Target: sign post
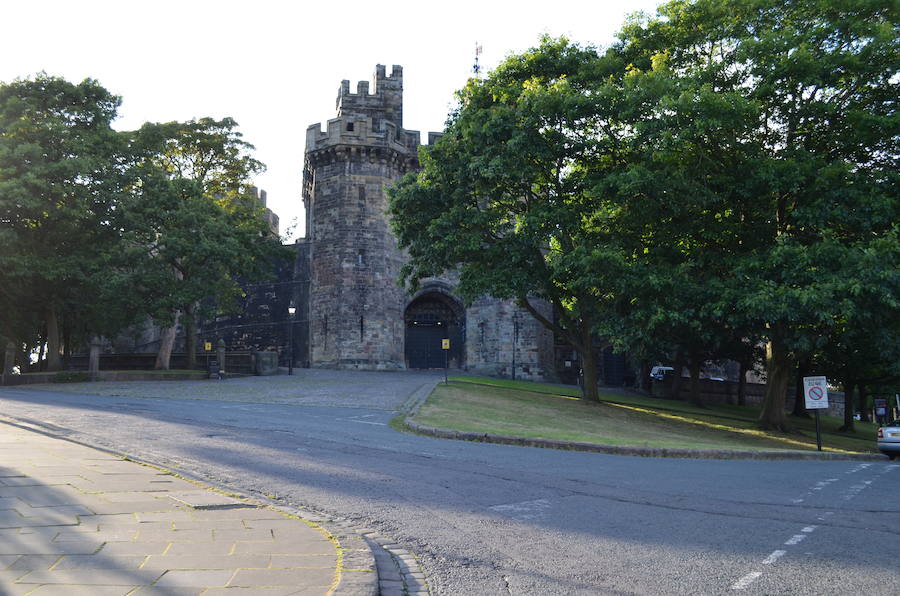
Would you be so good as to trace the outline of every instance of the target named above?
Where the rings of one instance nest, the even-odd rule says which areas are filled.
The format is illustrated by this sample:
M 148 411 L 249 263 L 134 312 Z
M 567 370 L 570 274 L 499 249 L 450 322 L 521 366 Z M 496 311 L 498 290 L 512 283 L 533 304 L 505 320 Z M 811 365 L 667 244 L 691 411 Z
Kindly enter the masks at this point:
M 887 399 L 880 398 L 876 398 L 874 401 L 874 406 L 876 419 L 878 423 L 881 423 L 883 418 L 887 417 Z
M 210 351 L 211 352 L 212 350 L 212 342 L 208 341 L 204 341 L 204 349 L 206 356 L 207 372 L 209 372 Z
M 448 385 L 448 380 L 447 373 L 449 366 L 449 359 L 450 339 L 442 339 L 442 348 L 445 354 L 445 385 Z
M 822 376 L 814 377 L 803 377 L 805 401 L 806 409 L 815 409 L 816 431 L 817 447 L 818 451 L 822 451 L 819 409 L 828 409 L 828 394 L 826 377 Z

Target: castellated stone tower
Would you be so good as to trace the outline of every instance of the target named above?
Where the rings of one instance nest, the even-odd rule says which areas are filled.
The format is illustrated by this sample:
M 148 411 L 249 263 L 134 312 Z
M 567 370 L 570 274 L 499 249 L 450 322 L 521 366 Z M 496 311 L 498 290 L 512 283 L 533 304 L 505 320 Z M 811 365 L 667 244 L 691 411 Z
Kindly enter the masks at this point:
M 311 367 L 393 369 L 461 368 L 484 374 L 534 379 L 553 378 L 554 354 L 553 336 L 511 301 L 484 297 L 467 308 L 455 294 L 456 272 L 421 281 L 419 290 L 411 295 L 396 283 L 405 258 L 389 228 L 385 188 L 418 167 L 419 132 L 404 130 L 402 119 L 403 69 L 394 65 L 389 77 L 384 66 L 376 66 L 373 91 L 367 82 L 359 82 L 353 94 L 349 81 L 342 81 L 337 98 L 337 118 L 328 121 L 324 131 L 318 123 L 307 130 L 303 193 L 306 210 L 306 236 L 298 261 L 308 276 L 308 294 L 296 297 L 300 321 L 308 320 L 308 335 L 299 341 Z M 439 133 L 429 133 L 429 145 L 437 139 Z M 443 350 L 443 340 L 449 340 L 450 350 Z M 542 306 L 546 316 L 552 316 L 547 305 Z
M 372 369 L 404 369 L 404 308 L 407 296 L 397 281 L 403 257 L 389 228 L 385 187 L 417 167 L 418 132 L 402 129 L 402 68 L 394 65 L 389 77 L 383 65 L 377 65 L 374 79 L 374 92 L 370 93 L 369 82 L 358 82 L 355 94 L 350 92 L 350 81 L 342 81 L 337 98 L 337 117 L 328 121 L 324 132 L 318 124 L 307 129 L 303 195 L 306 212 L 306 235 L 311 244 L 310 265 L 309 336 L 311 366 Z

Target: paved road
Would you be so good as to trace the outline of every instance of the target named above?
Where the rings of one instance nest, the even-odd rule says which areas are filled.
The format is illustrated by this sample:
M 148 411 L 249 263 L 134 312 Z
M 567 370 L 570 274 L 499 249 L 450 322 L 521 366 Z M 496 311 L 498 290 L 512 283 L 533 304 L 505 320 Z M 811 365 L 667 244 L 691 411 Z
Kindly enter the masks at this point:
M 243 490 L 274 494 L 291 503 L 351 518 L 392 538 L 419 557 L 434 595 L 634 594 L 899 594 L 900 586 L 900 465 L 887 462 L 712 461 L 635 458 L 448 441 L 397 433 L 388 426 L 392 411 L 417 389 L 436 379 L 426 375 L 304 371 L 300 376 L 223 382 L 231 401 L 216 401 L 213 383 L 144 386 L 103 384 L 107 393 L 179 395 L 154 399 L 0 388 L 0 414 L 26 419 L 59 433 L 130 453 Z M 295 398 L 272 398 L 271 382 L 277 384 Z M 302 405 L 306 395 L 318 392 L 314 406 Z

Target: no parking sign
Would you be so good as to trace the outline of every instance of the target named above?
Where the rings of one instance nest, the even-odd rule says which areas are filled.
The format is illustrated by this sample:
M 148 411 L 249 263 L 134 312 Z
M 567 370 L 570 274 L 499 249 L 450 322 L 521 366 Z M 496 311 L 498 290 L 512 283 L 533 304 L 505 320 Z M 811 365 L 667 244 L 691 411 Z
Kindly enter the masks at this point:
M 828 394 L 826 377 L 822 376 L 803 378 L 806 409 L 828 409 Z

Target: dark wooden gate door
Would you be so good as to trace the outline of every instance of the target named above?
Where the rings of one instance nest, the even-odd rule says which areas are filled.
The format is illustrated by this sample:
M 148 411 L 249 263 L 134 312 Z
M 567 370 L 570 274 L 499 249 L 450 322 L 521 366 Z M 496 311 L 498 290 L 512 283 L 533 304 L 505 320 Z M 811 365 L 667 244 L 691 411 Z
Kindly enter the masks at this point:
M 419 324 L 417 325 L 408 325 L 407 330 L 406 345 L 410 368 L 443 368 L 445 364 L 445 356 L 442 347 L 442 341 L 446 336 L 444 326 Z

